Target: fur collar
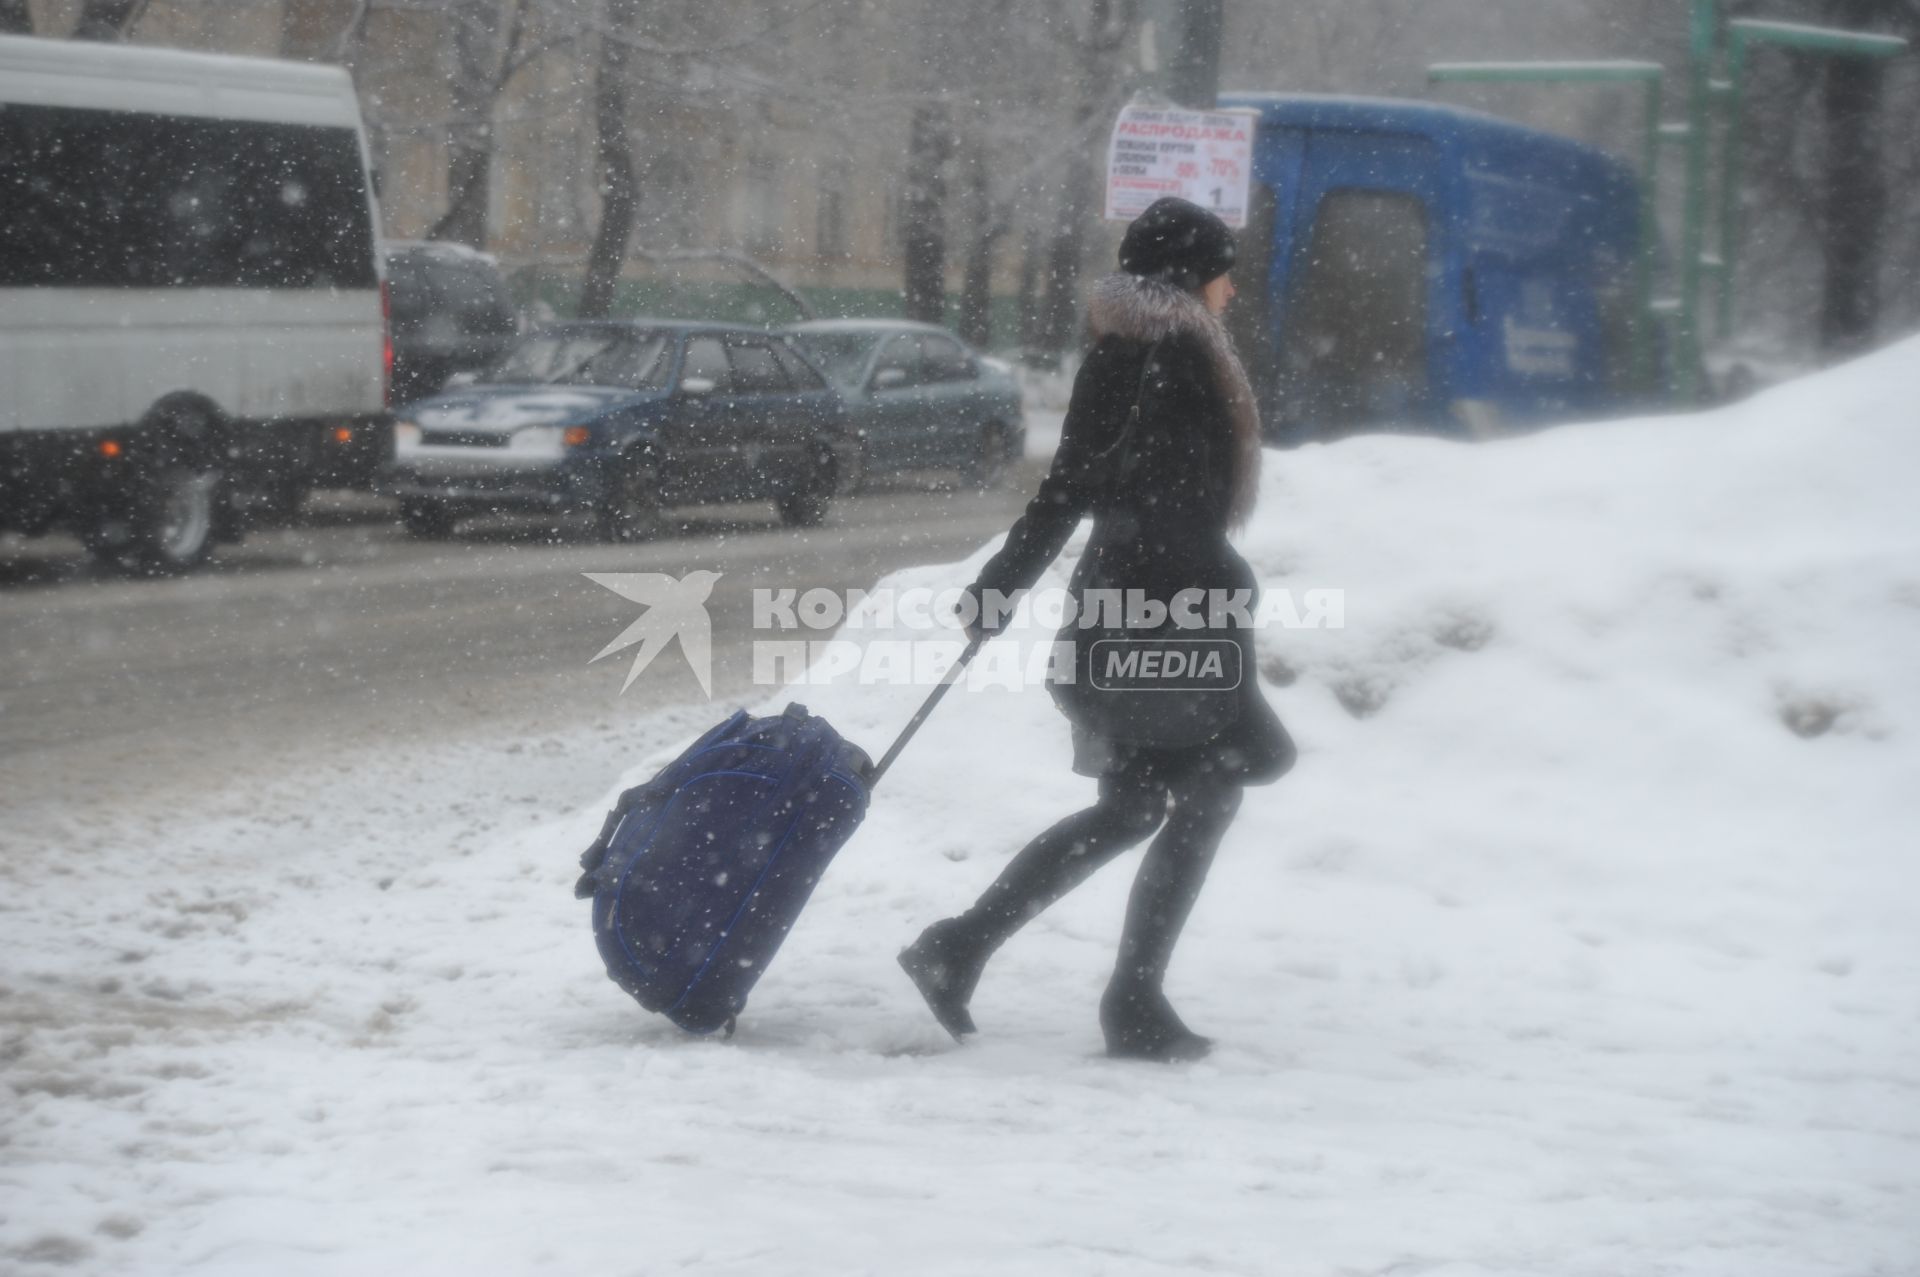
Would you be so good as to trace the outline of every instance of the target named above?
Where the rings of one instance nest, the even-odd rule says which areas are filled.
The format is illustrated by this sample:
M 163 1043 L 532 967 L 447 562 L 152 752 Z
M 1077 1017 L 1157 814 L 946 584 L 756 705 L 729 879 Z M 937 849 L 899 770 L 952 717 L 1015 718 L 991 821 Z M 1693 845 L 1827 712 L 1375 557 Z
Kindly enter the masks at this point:
M 1161 281 L 1117 272 L 1101 278 L 1092 288 L 1088 316 L 1089 328 L 1096 339 L 1111 335 L 1144 342 L 1162 341 L 1177 336 L 1192 336 L 1205 350 L 1219 391 L 1227 409 L 1237 452 L 1229 516 L 1230 525 L 1241 526 L 1251 511 L 1256 491 L 1261 458 L 1261 432 L 1257 404 L 1246 373 L 1223 322 L 1208 310 L 1198 294 Z

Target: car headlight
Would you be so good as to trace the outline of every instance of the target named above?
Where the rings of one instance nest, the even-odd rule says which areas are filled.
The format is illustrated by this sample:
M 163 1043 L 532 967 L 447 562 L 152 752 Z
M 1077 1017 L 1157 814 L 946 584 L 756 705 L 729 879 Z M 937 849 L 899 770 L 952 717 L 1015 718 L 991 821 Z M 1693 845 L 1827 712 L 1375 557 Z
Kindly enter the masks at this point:
M 420 443 L 422 435 L 421 427 L 415 422 L 408 420 L 399 420 L 394 423 L 393 430 L 393 437 L 396 445 L 411 445 Z
M 536 425 L 522 428 L 513 432 L 509 441 L 509 450 L 546 455 L 555 455 L 561 451 L 561 428 L 554 425 Z

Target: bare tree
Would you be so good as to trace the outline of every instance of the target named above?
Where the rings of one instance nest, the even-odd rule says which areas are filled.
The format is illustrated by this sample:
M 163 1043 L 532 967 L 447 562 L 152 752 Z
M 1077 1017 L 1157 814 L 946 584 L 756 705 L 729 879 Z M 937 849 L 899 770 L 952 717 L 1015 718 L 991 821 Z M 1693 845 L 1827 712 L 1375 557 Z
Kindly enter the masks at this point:
M 959 150 L 950 95 L 961 72 L 962 30 L 958 23 L 961 7 L 942 0 L 926 0 L 918 18 L 911 83 L 919 98 L 911 110 L 903 192 L 901 198 L 904 310 L 908 318 L 937 324 L 944 318 L 947 266 L 948 206 L 948 166 Z
M 911 117 L 905 185 L 902 197 L 904 289 L 904 307 L 907 318 L 930 323 L 941 322 L 945 311 L 947 164 L 956 149 L 948 104 L 930 100 L 915 106 Z
M 992 343 L 991 306 L 993 255 L 998 241 L 1012 229 L 1011 219 L 993 205 L 989 157 L 983 140 L 975 131 L 963 144 L 963 168 L 971 226 L 963 273 L 958 330 L 962 338 L 974 346 L 985 347 Z
M 608 0 L 597 58 L 593 101 L 601 215 L 588 257 L 577 313 L 584 318 L 603 318 L 611 313 L 615 290 L 639 211 L 640 192 L 633 143 L 628 131 L 629 93 L 634 44 L 646 7 L 642 0 Z
M 1041 320 L 1037 335 L 1043 348 L 1057 353 L 1070 347 L 1078 328 L 1080 281 L 1087 252 L 1089 228 L 1095 223 L 1099 189 L 1093 145 L 1074 148 L 1066 162 L 1047 258 Z M 1120 79 L 1120 53 L 1138 31 L 1138 17 L 1132 0 L 1092 0 L 1088 20 L 1077 41 L 1078 71 L 1077 99 L 1070 127 L 1073 136 L 1092 137 L 1099 122 L 1111 115 L 1116 106 L 1114 90 Z
M 426 233 L 428 239 L 456 241 L 477 248 L 486 247 L 494 149 L 493 115 L 497 100 L 513 76 L 515 54 L 526 29 L 527 0 L 512 0 L 505 52 L 500 49 L 498 0 L 456 0 L 446 9 L 451 65 L 447 83 L 454 118 L 447 142 L 447 209 Z
M 721 110 L 750 103 L 796 100 L 819 110 L 844 109 L 845 103 L 834 91 L 766 71 L 754 63 L 757 56 L 777 61 L 789 28 L 801 19 L 830 11 L 838 0 L 811 0 L 793 5 L 741 34 L 722 37 L 713 32 L 738 16 L 697 0 L 609 0 L 596 29 L 599 43 L 593 100 L 601 216 L 590 251 L 579 306 L 581 316 L 610 314 L 617 282 L 641 214 L 641 153 L 631 133 L 638 105 L 643 118 L 659 118 L 664 103 L 683 109 L 702 103 Z M 636 98 L 635 88 L 645 89 L 644 101 Z

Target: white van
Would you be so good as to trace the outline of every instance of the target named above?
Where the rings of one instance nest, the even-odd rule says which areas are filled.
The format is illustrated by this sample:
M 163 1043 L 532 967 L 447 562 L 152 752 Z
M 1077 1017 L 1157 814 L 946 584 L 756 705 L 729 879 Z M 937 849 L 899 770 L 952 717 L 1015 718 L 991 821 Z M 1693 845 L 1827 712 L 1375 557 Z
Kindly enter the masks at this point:
M 364 484 L 392 451 L 385 396 L 390 360 L 375 201 L 355 91 L 341 68 L 27 37 L 0 37 L 0 528 L 32 534 L 63 527 L 78 533 L 97 555 L 133 568 L 167 572 L 197 565 L 217 539 L 236 539 L 253 512 L 296 503 L 308 487 Z

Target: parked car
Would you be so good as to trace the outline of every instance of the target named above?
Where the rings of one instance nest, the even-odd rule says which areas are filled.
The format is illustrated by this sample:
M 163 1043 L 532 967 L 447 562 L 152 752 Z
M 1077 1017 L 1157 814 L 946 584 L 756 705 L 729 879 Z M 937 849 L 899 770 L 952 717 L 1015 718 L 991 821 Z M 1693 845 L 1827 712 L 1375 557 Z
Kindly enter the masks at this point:
M 845 397 L 849 422 L 863 449 L 862 473 L 869 478 L 927 469 L 958 470 L 983 488 L 998 484 L 1026 444 L 1021 394 L 1008 366 L 971 350 L 949 331 L 930 325 L 894 320 L 820 320 L 791 325 L 785 330 L 827 373 Z
M 770 499 L 789 525 L 820 523 L 833 495 L 857 481 L 859 452 L 846 424 L 840 398 L 818 371 L 776 334 L 746 326 L 661 320 L 556 324 L 523 337 L 481 381 L 410 404 L 397 413 L 395 458 L 383 487 L 400 498 L 403 522 L 415 536 L 446 536 L 462 515 L 497 510 L 589 511 L 609 540 L 638 540 L 659 532 L 669 507 Z
M 519 320 L 508 286 L 494 258 L 461 245 L 423 242 L 389 242 L 386 254 L 393 349 L 393 403 L 405 403 L 439 391 L 456 373 L 477 373 L 494 366 L 519 334 Z

